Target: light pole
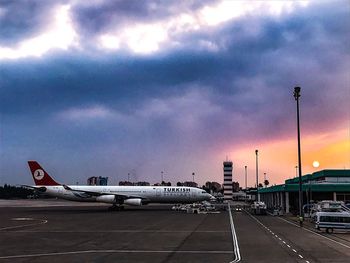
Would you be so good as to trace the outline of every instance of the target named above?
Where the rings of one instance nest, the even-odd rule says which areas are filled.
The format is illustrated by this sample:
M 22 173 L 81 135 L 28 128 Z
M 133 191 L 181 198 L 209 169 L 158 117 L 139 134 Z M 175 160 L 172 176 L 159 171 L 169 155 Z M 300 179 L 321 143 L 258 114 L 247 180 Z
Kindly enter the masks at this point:
M 194 183 L 194 178 L 195 174 L 194 171 L 192 174 L 193 180 Z
M 256 156 L 256 179 L 257 193 L 257 197 L 256 199 L 259 203 L 260 201 L 259 191 L 258 180 L 258 151 L 256 148 L 255 152 Z
M 302 180 L 301 175 L 302 177 L 301 164 L 301 155 L 300 136 L 300 129 L 299 110 L 299 101 L 301 88 L 299 87 L 295 87 L 294 90 L 294 97 L 297 103 L 297 130 L 298 150 L 298 158 L 299 186 L 299 220 L 301 228 L 303 225 L 303 215 L 302 206 L 303 202 L 302 187 Z
M 245 166 L 245 200 L 247 203 L 247 166 Z
M 164 180 L 163 175 L 163 173 L 165 172 L 161 171 L 161 184 L 162 184 Z

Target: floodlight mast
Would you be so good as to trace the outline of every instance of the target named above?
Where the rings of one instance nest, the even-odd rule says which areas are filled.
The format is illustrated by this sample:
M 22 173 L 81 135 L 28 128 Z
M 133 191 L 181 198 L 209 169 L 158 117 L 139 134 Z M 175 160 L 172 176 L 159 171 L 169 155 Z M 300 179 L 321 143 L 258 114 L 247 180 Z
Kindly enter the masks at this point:
M 298 170 L 299 176 L 298 174 L 299 180 L 299 221 L 301 228 L 303 225 L 303 215 L 302 206 L 303 202 L 302 185 L 302 180 L 301 157 L 301 152 L 300 133 L 300 121 L 299 114 L 300 116 L 299 109 L 299 101 L 301 88 L 300 87 L 296 87 L 294 88 L 294 92 L 293 94 L 295 99 L 297 103 L 297 131 L 298 151 Z

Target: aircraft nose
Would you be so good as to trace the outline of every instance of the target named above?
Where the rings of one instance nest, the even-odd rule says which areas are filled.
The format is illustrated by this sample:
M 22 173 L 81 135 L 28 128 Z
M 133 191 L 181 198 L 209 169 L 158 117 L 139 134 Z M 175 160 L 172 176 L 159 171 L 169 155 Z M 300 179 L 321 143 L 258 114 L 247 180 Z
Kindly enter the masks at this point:
M 210 201 L 214 201 L 217 199 L 215 197 L 210 194 L 208 194 L 208 198 Z

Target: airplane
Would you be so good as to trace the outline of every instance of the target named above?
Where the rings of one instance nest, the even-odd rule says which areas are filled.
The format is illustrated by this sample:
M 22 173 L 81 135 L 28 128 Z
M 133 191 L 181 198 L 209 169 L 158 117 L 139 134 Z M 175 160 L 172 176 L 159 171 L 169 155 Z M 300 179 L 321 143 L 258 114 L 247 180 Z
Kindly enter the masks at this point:
M 109 186 L 67 185 L 58 183 L 42 168 L 38 162 L 34 161 L 27 161 L 36 186 L 23 185 L 39 192 L 55 197 L 73 201 L 88 202 L 98 202 L 112 204 L 109 210 L 120 210 L 124 209 L 124 205 L 139 206 L 151 203 L 188 203 L 215 200 L 215 197 L 214 197 L 202 189 L 198 188 L 181 186 L 180 187 L 170 186 Z

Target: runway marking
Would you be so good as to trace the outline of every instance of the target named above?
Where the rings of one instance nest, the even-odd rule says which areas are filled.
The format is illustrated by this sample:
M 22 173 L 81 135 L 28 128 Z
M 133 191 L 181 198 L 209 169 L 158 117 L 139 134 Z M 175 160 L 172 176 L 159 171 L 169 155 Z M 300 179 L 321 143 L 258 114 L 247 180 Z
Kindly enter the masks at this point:
M 228 204 L 229 215 L 231 227 L 232 236 L 233 240 L 233 246 L 235 257 L 235 259 L 229 263 L 235 263 L 240 261 L 241 260 L 240 249 L 239 251 L 238 241 L 234 225 L 231 211 L 230 204 Z
M 15 232 L 24 233 L 191 233 L 194 231 L 178 230 L 180 231 L 174 230 L 111 230 L 107 231 L 107 230 L 103 231 L 99 230 L 96 231 L 92 230 L 81 231 L 67 230 L 19 230 Z M 209 231 L 204 230 L 202 231 L 196 231 L 196 233 L 229 233 L 232 231 Z
M 15 229 L 20 228 L 31 226 L 33 226 L 45 224 L 49 221 L 48 220 L 38 219 L 31 218 L 30 220 L 28 219 L 26 219 L 26 221 L 41 221 L 39 222 L 33 223 L 21 225 L 19 226 L 12 226 L 0 228 L 0 231 L 7 230 Z M 21 221 L 25 221 L 24 220 L 23 218 L 20 219 L 22 220 L 17 219 L 13 219 L 13 220 L 17 220 Z
M 320 234 L 316 232 L 303 227 L 301 228 L 299 225 L 282 218 L 278 217 L 281 220 L 297 227 L 314 234 L 322 237 L 333 242 L 338 244 L 347 248 L 350 248 L 350 246 L 347 245 L 340 242 L 327 237 Z
M 23 218 L 13 218 L 10 220 L 19 221 L 31 221 L 36 219 L 32 218 L 25 218 L 21 217 Z
M 297 252 L 298 251 L 293 248 L 283 240 L 279 237 L 277 236 L 279 235 L 275 234 L 261 222 L 255 217 L 246 211 L 245 211 L 246 213 L 262 226 L 267 229 L 268 229 L 271 234 L 275 237 L 279 239 L 279 240 L 283 242 L 283 244 L 284 244 L 294 252 L 297 253 Z M 301 258 L 305 258 L 300 254 L 297 255 Z M 307 260 L 306 262 L 308 262 Z
M 67 255 L 82 254 L 95 253 L 177 253 L 182 254 L 180 253 L 187 254 L 231 254 L 234 252 L 232 251 L 219 251 L 215 250 L 211 251 L 188 251 L 184 250 L 180 251 L 166 250 L 116 250 L 84 250 L 83 251 L 79 251 L 57 252 L 50 253 L 28 254 L 18 255 L 4 256 L 0 256 L 0 259 L 26 258 L 33 257 L 41 257 L 50 256 Z

